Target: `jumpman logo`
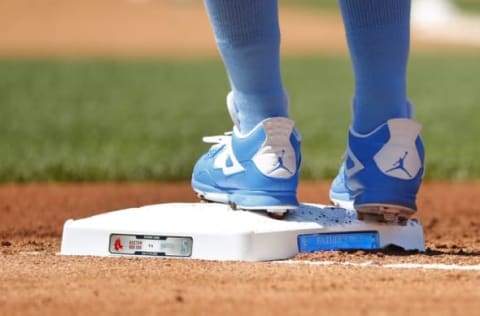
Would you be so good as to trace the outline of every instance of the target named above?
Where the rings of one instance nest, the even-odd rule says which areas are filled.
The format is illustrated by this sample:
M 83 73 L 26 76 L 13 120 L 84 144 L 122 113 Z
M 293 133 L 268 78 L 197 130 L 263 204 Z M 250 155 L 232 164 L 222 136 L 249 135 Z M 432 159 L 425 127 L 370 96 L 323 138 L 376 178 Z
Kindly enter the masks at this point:
M 404 163 L 405 159 L 408 154 L 408 151 L 406 151 L 403 156 L 398 159 L 398 161 L 393 164 L 393 167 L 385 171 L 387 173 L 398 169 L 403 171 L 404 172 L 411 178 L 412 178 L 411 174 L 408 172 L 404 165 Z
M 287 171 L 288 173 L 293 174 L 293 172 L 287 168 L 284 164 L 284 160 L 283 159 L 285 152 L 285 151 L 286 150 L 282 149 L 282 154 L 277 157 L 278 161 L 276 166 L 269 172 L 267 173 L 271 173 L 279 169 L 283 169 Z

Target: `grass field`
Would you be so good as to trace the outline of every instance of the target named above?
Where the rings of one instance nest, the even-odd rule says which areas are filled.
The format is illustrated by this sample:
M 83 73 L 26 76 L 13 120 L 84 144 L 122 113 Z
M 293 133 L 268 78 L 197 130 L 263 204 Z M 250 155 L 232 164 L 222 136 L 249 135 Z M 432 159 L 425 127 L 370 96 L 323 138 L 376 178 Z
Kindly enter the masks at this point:
M 324 9 L 327 8 L 337 10 L 338 8 L 338 0 L 279 0 L 279 3 L 283 5 L 294 6 L 304 6 L 315 7 Z M 480 11 L 480 1 L 476 0 L 451 0 L 451 2 L 460 8 L 464 10 L 475 11 Z
M 182 62 L 162 61 L 108 61 L 104 60 L 24 61 L 2 60 L 0 66 L 0 181 L 33 181 L 168 180 L 189 179 L 193 162 L 209 147 L 201 142 L 201 136 L 221 133 L 230 129 L 231 125 L 223 101 L 228 88 L 223 68 L 219 60 Z M 480 148 L 478 144 L 480 108 L 480 95 L 477 78 L 480 68 L 478 56 L 416 56 L 411 60 L 409 78 L 410 96 L 417 105 L 417 117 L 424 125 L 423 133 L 428 151 L 427 158 L 427 179 L 464 179 L 480 177 Z M 304 161 L 301 175 L 306 179 L 333 178 L 341 160 L 350 118 L 349 105 L 352 93 L 353 79 L 348 59 L 343 58 L 287 59 L 283 65 L 284 80 L 291 97 L 291 111 L 303 136 Z
M 480 2 L 476 0 L 454 0 L 453 3 L 457 5 L 461 8 L 463 9 L 475 11 L 479 11 L 480 9 Z

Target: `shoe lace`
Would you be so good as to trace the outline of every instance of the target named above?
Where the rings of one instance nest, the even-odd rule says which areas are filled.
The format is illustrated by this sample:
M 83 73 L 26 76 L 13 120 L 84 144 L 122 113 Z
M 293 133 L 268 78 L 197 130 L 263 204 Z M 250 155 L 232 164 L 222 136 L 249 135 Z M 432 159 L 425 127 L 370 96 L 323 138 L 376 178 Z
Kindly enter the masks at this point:
M 229 142 L 232 136 L 232 132 L 225 132 L 224 135 L 206 136 L 202 138 L 202 141 L 206 143 L 209 143 L 217 145 L 223 145 Z
M 225 132 L 224 135 L 206 136 L 202 138 L 203 143 L 208 143 L 213 144 L 207 154 L 208 156 L 212 156 L 213 155 L 219 150 L 225 146 L 230 142 L 232 136 L 232 132 Z

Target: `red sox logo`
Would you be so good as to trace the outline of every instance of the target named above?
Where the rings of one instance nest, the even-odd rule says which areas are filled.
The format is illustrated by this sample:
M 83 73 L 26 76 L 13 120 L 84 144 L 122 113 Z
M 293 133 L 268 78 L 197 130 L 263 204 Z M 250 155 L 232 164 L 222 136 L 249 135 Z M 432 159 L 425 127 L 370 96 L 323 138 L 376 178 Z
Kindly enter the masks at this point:
M 123 244 L 122 246 L 121 239 L 119 238 L 117 238 L 114 243 L 114 247 L 115 251 L 121 251 L 119 250 L 123 249 Z

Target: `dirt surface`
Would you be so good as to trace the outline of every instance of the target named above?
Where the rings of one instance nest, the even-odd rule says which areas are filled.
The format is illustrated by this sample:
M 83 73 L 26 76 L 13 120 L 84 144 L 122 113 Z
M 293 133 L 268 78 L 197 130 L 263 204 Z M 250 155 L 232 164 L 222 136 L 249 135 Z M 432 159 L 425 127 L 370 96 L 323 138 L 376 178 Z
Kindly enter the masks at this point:
M 179 260 L 70 257 L 59 256 L 62 226 L 66 219 L 84 217 L 104 211 L 171 201 L 197 201 L 188 184 L 54 184 L 0 185 L 0 315 L 53 315 L 98 314 L 107 315 L 130 314 L 246 315 L 296 314 L 395 315 L 477 315 L 480 308 L 480 271 L 467 268 L 480 266 L 480 182 L 466 183 L 425 183 L 419 197 L 420 211 L 417 216 L 424 224 L 427 249 L 425 253 L 410 253 L 392 250 L 380 252 L 329 252 L 298 255 L 292 264 L 219 262 Z M 143 0 L 1 0 L 0 5 L 0 57 L 112 56 L 193 57 L 218 56 L 208 21 L 200 1 Z M 303 11 L 281 9 L 283 54 L 347 54 L 340 16 L 334 12 Z M 328 183 L 303 183 L 299 194 L 301 201 L 327 203 Z M 444 264 L 447 270 L 407 269 L 388 269 L 382 266 L 389 263 Z M 414 33 L 414 49 L 436 47 L 416 41 Z
M 198 58 L 218 55 L 212 32 L 202 1 L 149 0 L 1 0 L 0 8 L 0 56 L 28 57 L 49 56 L 112 56 Z M 333 53 L 346 52 L 346 48 L 340 16 L 336 13 L 316 11 L 294 10 L 289 8 L 281 11 L 283 53 L 306 54 L 322 51 Z
M 397 251 L 371 252 L 329 252 L 299 255 L 295 260 L 308 261 L 332 261 L 333 265 L 219 262 L 179 260 L 71 257 L 58 256 L 62 226 L 66 219 L 92 215 L 103 211 L 170 201 L 197 201 L 187 183 L 161 184 L 50 184 L 0 185 L 0 315 L 31 314 L 161 314 L 227 314 L 232 315 L 255 314 L 345 314 L 446 315 L 450 314 L 477 315 L 480 307 L 480 271 L 405 269 L 387 269 L 379 266 L 388 263 L 402 263 L 455 264 L 467 267 L 480 264 L 480 182 L 467 183 L 426 183 L 420 192 L 418 217 L 424 224 L 427 252 L 422 254 Z M 300 200 L 327 203 L 328 183 L 302 183 L 299 194 Z M 347 263 L 374 263 L 369 267 L 341 265 Z
M 196 58 L 218 56 L 209 22 L 201 1 L 197 0 L 1 0 L 0 4 L 0 57 L 113 57 Z M 280 7 L 280 21 L 282 32 L 282 54 L 288 56 L 323 54 L 327 55 L 347 54 L 342 21 L 338 11 L 332 10 L 299 9 L 290 7 Z M 449 25 L 418 29 L 412 28 L 412 51 L 457 51 L 479 52 L 478 35 L 474 38 L 469 29 L 478 28 L 478 24 L 467 24 L 453 34 Z M 452 41 L 444 41 L 457 33 L 459 38 Z M 458 30 L 460 22 L 454 22 Z

